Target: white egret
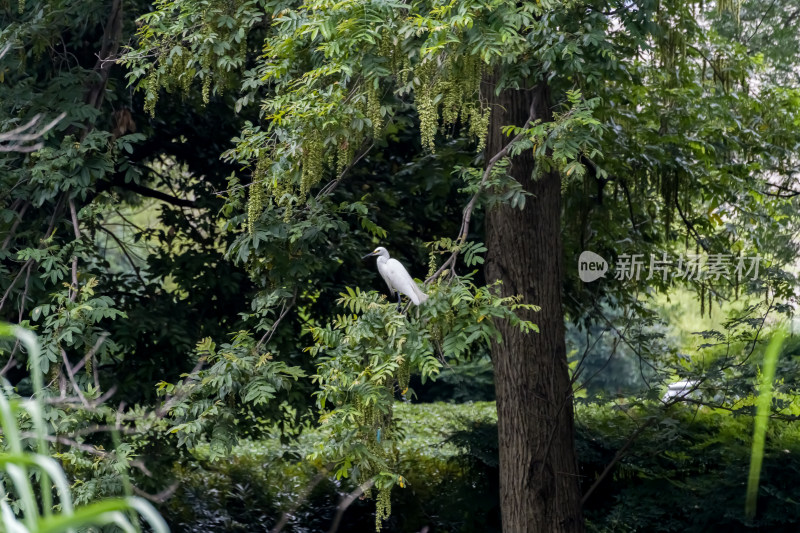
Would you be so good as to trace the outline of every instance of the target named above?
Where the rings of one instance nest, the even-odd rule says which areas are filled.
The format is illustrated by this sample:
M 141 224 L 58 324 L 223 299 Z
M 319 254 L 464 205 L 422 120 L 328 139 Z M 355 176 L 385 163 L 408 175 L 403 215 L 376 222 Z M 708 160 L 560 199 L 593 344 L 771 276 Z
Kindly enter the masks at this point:
M 377 266 L 379 273 L 384 280 L 392 294 L 397 293 L 398 303 L 398 311 L 401 305 L 401 293 L 407 296 L 415 305 L 419 305 L 427 300 L 428 296 L 420 289 L 402 264 L 397 260 L 390 257 L 388 251 L 383 247 L 378 247 L 372 252 L 364 256 L 362 260 L 372 256 L 377 256 Z

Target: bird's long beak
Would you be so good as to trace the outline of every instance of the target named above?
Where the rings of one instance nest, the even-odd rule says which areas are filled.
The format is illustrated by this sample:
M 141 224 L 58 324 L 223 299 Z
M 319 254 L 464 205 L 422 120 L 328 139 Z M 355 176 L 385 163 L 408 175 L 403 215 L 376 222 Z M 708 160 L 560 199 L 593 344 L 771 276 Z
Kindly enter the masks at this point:
M 375 255 L 375 253 L 373 252 L 370 253 L 362 257 L 362 260 L 364 260 L 370 257 Z

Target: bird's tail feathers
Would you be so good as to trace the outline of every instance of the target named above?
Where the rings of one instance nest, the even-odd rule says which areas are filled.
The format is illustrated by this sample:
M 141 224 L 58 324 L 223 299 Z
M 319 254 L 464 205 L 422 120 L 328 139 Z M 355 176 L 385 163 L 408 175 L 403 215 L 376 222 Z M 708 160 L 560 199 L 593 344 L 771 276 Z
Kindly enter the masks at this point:
M 419 305 L 423 303 L 428 300 L 429 296 L 420 289 L 419 288 L 415 282 L 413 285 L 413 289 L 417 298 L 420 302 L 416 305 Z

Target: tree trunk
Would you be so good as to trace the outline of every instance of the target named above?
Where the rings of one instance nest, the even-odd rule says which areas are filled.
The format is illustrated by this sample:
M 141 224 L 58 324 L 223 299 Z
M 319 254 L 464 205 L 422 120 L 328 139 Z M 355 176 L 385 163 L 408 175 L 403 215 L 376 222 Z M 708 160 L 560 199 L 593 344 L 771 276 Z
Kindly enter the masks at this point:
M 542 307 L 539 313 L 526 312 L 523 316 L 538 325 L 540 333 L 523 334 L 506 323 L 500 324 L 504 342 L 494 345 L 492 352 L 495 373 L 498 419 L 501 503 L 503 531 L 509 533 L 537 533 L 582 532 L 584 528 L 581 510 L 581 498 L 573 430 L 573 409 L 566 355 L 561 293 L 564 268 L 561 232 L 561 186 L 559 173 L 552 172 L 533 180 L 534 158 L 527 152 L 513 159 L 510 174 L 530 193 L 523 211 L 503 204 L 487 213 L 487 281 L 502 280 L 502 295 L 522 295 L 525 301 Z M 534 119 L 552 120 L 548 87 L 544 83 L 528 91 L 505 90 L 496 96 L 493 80 L 487 80 L 492 116 L 487 139 L 487 160 L 510 140 L 500 131 L 503 125 L 524 125 L 529 116 L 532 99 L 536 99 Z

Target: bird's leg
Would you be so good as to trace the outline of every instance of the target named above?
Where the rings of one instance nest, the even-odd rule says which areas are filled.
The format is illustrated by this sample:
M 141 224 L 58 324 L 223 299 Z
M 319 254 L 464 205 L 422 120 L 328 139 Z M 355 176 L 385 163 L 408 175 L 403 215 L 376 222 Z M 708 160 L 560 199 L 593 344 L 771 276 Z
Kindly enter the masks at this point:
M 402 306 L 401 295 L 399 291 L 397 291 L 398 302 L 397 305 L 397 311 L 400 312 Z

